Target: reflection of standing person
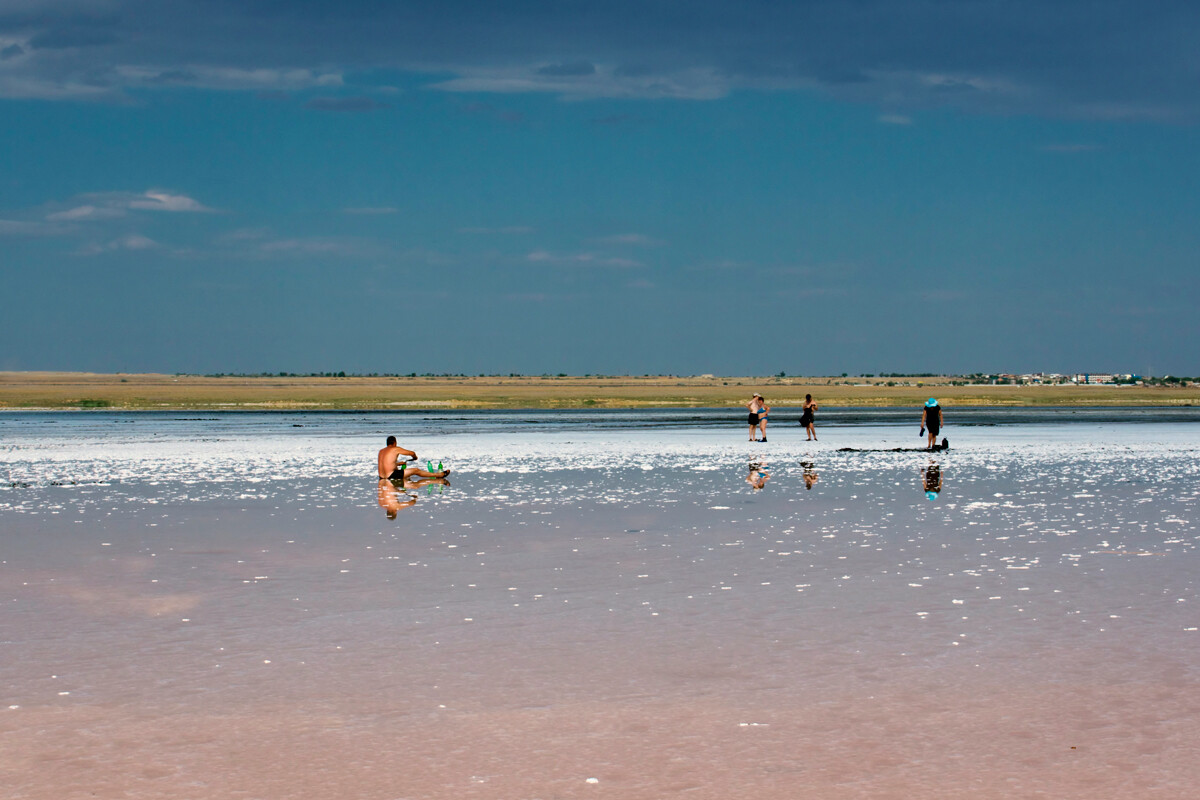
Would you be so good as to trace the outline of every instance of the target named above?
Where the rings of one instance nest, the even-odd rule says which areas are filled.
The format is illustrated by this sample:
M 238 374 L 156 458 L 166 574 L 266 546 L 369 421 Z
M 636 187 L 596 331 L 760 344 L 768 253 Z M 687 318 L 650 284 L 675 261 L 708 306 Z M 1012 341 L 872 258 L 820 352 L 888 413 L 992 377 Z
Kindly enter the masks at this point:
M 765 442 L 767 441 L 766 431 L 770 407 L 765 404 L 765 399 L 758 395 L 761 408 L 759 412 L 759 427 L 762 435 L 760 441 Z
M 923 486 L 927 499 L 931 500 L 936 500 L 942 488 L 942 477 L 939 464 L 931 463 L 925 470 L 923 476 Z
M 808 440 L 814 441 L 817 440 L 814 427 L 814 413 L 818 408 L 817 404 L 813 401 L 811 394 L 806 394 L 802 416 L 800 419 L 801 426 L 805 428 L 808 435 Z
M 943 422 L 942 410 L 935 398 L 929 398 L 925 403 L 923 411 L 922 422 L 922 431 L 928 430 L 928 446 L 932 451 L 937 445 L 936 439 Z
M 801 465 L 803 469 L 803 478 L 806 490 L 811 490 L 813 486 L 819 479 L 819 474 L 815 470 L 815 465 L 811 462 L 802 462 Z
M 750 462 L 749 467 L 749 473 L 746 480 L 754 490 L 760 490 L 764 488 L 767 481 L 770 477 L 770 474 L 763 470 L 765 463 Z
M 749 441 L 757 441 L 756 433 L 759 422 L 759 415 L 763 407 L 762 399 L 759 395 L 755 394 L 747 405 L 749 412 L 748 416 L 749 432 Z

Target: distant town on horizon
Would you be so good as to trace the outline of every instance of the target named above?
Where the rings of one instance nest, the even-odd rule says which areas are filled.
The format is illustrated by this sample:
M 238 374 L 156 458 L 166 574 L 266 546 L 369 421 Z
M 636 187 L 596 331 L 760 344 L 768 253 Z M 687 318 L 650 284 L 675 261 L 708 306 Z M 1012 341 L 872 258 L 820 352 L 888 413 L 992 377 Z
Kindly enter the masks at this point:
M 1200 385 L 1200 376 L 1146 376 L 1130 373 L 1077 372 L 1073 373 L 981 373 L 959 374 L 927 373 L 875 373 L 828 375 L 809 375 L 781 372 L 766 376 L 721 376 L 711 373 L 685 375 L 663 374 L 626 375 L 588 373 L 580 375 L 565 373 L 422 373 L 302 372 L 280 372 L 253 373 L 176 373 L 177 376 L 251 378 L 418 378 L 542 378 L 587 378 L 591 379 L 650 378 L 717 380 L 728 377 L 760 377 L 765 380 L 804 379 L 851 383 L 857 380 L 869 380 L 886 385 L 911 385 L 912 380 L 939 379 L 950 385 L 962 386 L 977 385 L 1177 385 L 1183 386 Z

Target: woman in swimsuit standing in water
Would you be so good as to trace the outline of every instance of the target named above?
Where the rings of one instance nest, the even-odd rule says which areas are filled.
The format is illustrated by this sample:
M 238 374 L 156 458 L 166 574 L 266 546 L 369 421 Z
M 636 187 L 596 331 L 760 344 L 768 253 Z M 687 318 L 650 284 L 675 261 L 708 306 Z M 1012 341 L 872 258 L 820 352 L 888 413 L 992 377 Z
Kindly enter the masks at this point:
M 760 404 L 759 419 L 759 427 L 762 435 L 760 441 L 765 443 L 767 440 L 766 431 L 770 407 L 765 404 L 765 399 L 759 394 L 758 399 Z
M 814 424 L 814 413 L 818 408 L 817 404 L 813 401 L 811 394 L 806 394 L 806 398 L 803 407 L 803 413 L 800 422 L 807 432 L 809 441 L 816 441 L 817 437 L 815 433 Z

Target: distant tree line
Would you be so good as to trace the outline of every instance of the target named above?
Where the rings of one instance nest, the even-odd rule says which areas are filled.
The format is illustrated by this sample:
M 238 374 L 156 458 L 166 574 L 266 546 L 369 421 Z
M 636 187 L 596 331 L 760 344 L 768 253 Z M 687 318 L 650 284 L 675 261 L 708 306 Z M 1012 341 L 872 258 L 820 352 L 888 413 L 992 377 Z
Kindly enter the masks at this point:
M 389 372 L 318 372 L 281 372 L 232 372 L 204 373 L 200 377 L 219 378 L 468 378 L 564 378 L 575 377 L 605 379 L 627 378 L 636 376 L 587 373 L 576 377 L 564 372 L 554 373 L 483 373 L 475 374 L 457 373 L 411 372 L 407 373 Z M 875 373 L 864 373 L 856 377 L 889 379 L 946 377 L 952 385 L 965 385 L 969 383 L 1010 383 L 1013 376 L 996 373 L 974 373 L 959 375 L 945 375 L 937 373 L 892 373 L 880 372 L 877 377 Z M 1176 386 L 1200 383 L 1200 376 L 1192 377 L 1167 375 L 1162 377 L 1114 376 L 1113 382 L 1131 384 L 1141 381 L 1147 385 Z M 654 375 L 647 373 L 639 377 L 652 378 L 677 379 L 681 377 L 714 377 L 710 375 L 700 376 L 680 376 L 673 374 Z M 769 377 L 776 379 L 786 378 L 801 379 L 804 375 L 781 371 Z M 1069 375 L 1059 375 L 1055 380 L 1068 383 Z M 176 377 L 186 377 L 192 373 L 175 373 Z M 849 373 L 842 372 L 841 378 L 850 377 Z M 889 380 L 888 385 L 896 385 Z

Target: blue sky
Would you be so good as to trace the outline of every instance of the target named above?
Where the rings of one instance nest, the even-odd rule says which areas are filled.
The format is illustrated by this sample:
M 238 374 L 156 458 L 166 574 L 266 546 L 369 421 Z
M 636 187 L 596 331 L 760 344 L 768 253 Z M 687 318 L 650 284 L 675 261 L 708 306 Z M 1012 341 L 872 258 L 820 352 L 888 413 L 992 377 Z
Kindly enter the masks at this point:
M 848 372 L 1076 370 L 1196 374 L 1200 300 L 1199 7 L 1177 2 L 962 2 L 632 3 L 176 2 L 172 0 L 7 0 L 0 13 L 0 369 L 199 372 L 236 371 L 821 374 Z

